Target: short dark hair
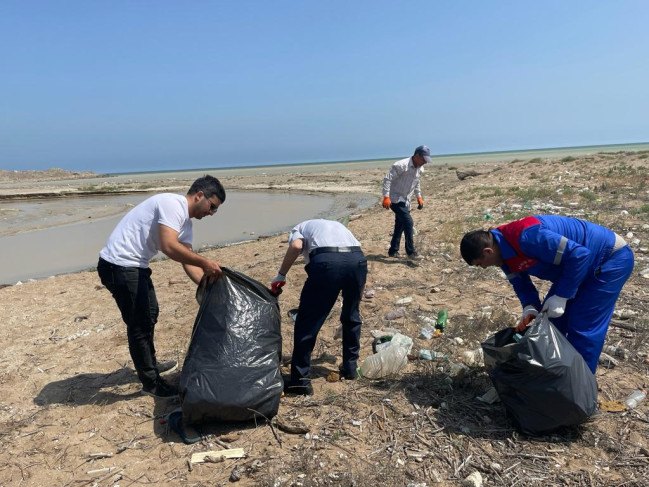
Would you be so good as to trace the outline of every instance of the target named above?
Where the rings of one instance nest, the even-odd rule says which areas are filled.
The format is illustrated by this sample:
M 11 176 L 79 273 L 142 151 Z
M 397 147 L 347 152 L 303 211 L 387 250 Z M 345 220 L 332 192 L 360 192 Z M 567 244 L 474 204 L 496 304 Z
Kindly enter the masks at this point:
M 493 238 L 491 232 L 484 230 L 474 230 L 465 234 L 460 244 L 460 251 L 464 260 L 470 265 L 477 259 L 481 257 L 484 249 L 493 245 Z
M 205 197 L 209 198 L 214 195 L 219 199 L 221 203 L 224 203 L 226 198 L 226 194 L 222 185 L 218 179 L 210 175 L 206 175 L 197 179 L 196 179 L 187 192 L 188 195 L 193 195 L 200 191 L 202 191 Z

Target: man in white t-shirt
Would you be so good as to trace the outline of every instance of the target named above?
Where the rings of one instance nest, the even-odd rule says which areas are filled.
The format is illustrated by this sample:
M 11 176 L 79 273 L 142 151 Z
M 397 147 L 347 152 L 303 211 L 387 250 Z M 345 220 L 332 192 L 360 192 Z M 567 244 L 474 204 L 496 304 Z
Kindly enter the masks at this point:
M 284 392 L 303 395 L 311 395 L 313 391 L 309 376 L 311 357 L 318 333 L 341 292 L 343 297 L 340 319 L 342 326 L 342 362 L 339 368 L 342 378 L 353 380 L 357 377 L 357 361 L 359 356 L 361 327 L 362 323 L 359 308 L 362 291 L 365 285 L 367 273 L 367 261 L 356 238 L 344 225 L 335 221 L 320 219 L 304 221 L 293 228 L 289 237 L 289 245 L 277 276 L 271 281 L 271 289 L 277 294 L 286 281 L 286 275 L 299 255 L 303 255 L 308 277 L 302 290 L 294 330 L 294 343 L 291 365 L 291 378 L 285 383 Z
M 112 232 L 105 247 L 101 250 L 97 270 L 102 283 L 111 293 L 119 308 L 126 324 L 129 349 L 135 368 L 143 386 L 143 393 L 155 397 L 172 397 L 178 395 L 178 389 L 160 378 L 160 373 L 176 367 L 176 362 L 162 364 L 157 362 L 154 344 L 154 329 L 158 318 L 159 308 L 148 262 L 160 251 L 181 264 L 189 277 L 198 285 L 203 275 L 215 280 L 222 274 L 219 264 L 192 251 L 192 218 L 200 219 L 214 214 L 225 199 L 225 190 L 217 178 L 207 175 L 196 180 L 185 196 L 169 193 L 154 195 L 136 206 L 126 214 Z

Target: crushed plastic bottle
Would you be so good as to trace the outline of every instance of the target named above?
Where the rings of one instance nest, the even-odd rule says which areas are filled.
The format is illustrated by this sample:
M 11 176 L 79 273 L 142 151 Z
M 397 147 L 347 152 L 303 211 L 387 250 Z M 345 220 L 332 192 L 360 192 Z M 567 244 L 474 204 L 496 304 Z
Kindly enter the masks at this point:
M 646 388 L 642 390 L 636 390 L 631 393 L 624 402 L 625 406 L 629 409 L 633 409 L 646 398 L 647 393 Z
M 360 376 L 371 379 L 377 379 L 396 374 L 405 367 L 408 361 L 407 357 L 408 351 L 400 345 L 392 345 L 366 358 L 362 363 L 359 369 Z
M 419 358 L 424 360 L 435 361 L 448 359 L 449 356 L 438 352 L 425 349 L 420 349 Z
M 435 328 L 444 331 L 446 327 L 448 316 L 447 311 L 443 309 L 441 309 L 438 313 L 437 319 L 435 324 Z
M 432 339 L 435 331 L 434 329 L 427 327 L 422 327 L 420 331 L 420 337 L 426 339 Z

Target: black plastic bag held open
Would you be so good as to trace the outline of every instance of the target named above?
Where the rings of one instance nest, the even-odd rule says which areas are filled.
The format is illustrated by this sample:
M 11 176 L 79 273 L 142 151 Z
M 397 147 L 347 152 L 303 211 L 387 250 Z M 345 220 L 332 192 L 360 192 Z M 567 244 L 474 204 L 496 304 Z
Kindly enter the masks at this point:
M 197 298 L 201 304 L 195 321 L 190 344 L 180 377 L 180 393 L 184 423 L 193 424 L 214 421 L 242 421 L 252 419 L 261 415 L 269 418 L 277 414 L 283 384 L 280 372 L 281 342 L 280 315 L 276 297 L 262 284 L 242 274 L 227 268 L 222 268 L 224 274 L 212 285 L 201 283 L 197 292 Z
M 595 378 L 582 357 L 550 321 L 545 314 L 541 314 L 518 342 L 513 341 L 514 328 L 507 328 L 490 337 L 482 343 L 485 365 L 502 402 L 522 431 L 531 434 L 542 434 L 563 426 L 575 425 L 584 421 L 595 411 L 597 403 L 597 384 Z

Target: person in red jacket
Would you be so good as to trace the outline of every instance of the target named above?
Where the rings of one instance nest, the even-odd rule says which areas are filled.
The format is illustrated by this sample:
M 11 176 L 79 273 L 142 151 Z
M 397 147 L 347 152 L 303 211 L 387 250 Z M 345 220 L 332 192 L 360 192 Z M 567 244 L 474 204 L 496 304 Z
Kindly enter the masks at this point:
M 463 259 L 470 265 L 483 267 L 500 266 L 512 285 L 523 307 L 523 312 L 517 328 L 522 331 L 540 311 L 545 312 L 555 325 L 583 357 L 591 370 L 595 372 L 610 320 L 618 297 L 634 266 L 633 252 L 621 236 L 606 228 L 588 221 L 567 217 L 551 215 L 534 215 L 488 230 L 475 230 L 464 235 L 460 247 Z M 552 285 L 542 303 L 530 276 L 550 281 Z

